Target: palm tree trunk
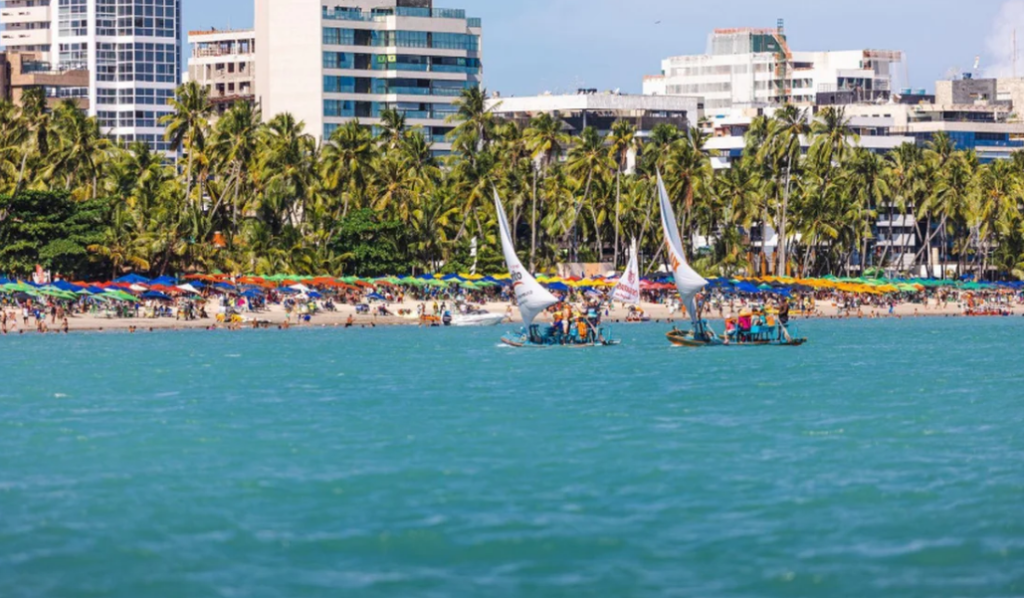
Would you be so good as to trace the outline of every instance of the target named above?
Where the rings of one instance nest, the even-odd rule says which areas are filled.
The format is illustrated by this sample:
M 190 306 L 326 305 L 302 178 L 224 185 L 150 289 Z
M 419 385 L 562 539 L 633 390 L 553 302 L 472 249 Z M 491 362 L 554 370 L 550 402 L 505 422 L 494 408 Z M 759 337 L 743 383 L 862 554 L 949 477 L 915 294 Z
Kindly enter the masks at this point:
M 786 245 L 787 241 L 786 230 L 787 226 L 788 204 L 790 192 L 791 178 L 791 165 L 787 164 L 786 171 L 786 182 L 780 216 L 780 227 L 778 245 L 778 266 L 777 275 L 784 276 L 787 274 L 786 268 L 787 264 Z
M 530 272 L 536 272 L 536 257 L 537 235 L 537 182 L 538 176 L 536 164 L 533 164 L 532 208 L 531 223 L 531 241 Z
M 571 228 L 571 261 L 578 262 L 578 248 L 577 225 L 579 214 L 584 205 L 588 205 L 589 193 L 592 182 L 593 170 L 591 170 L 588 176 L 582 201 L 574 208 L 574 213 Z
M 27 144 L 26 145 L 26 149 L 23 154 L 17 181 L 13 192 L 12 197 L 17 195 L 21 190 L 22 185 L 24 181 L 24 176 L 26 168 L 29 151 Z
M 186 174 L 186 187 L 185 202 L 187 206 L 190 201 L 192 181 L 193 153 L 190 148 L 189 152 L 189 156 Z
M 614 238 L 614 258 L 613 269 L 617 269 L 619 262 L 620 227 L 621 192 L 621 165 L 616 174 L 616 204 L 615 215 Z

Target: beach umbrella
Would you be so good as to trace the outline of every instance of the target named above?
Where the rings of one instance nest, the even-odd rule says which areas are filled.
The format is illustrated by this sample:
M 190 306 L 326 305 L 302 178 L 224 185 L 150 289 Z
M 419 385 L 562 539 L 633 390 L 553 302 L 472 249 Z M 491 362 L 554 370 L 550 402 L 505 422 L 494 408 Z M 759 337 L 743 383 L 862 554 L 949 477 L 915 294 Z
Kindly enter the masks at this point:
M 173 299 L 169 296 L 164 293 L 157 291 L 149 291 L 142 294 L 141 299 L 151 300 L 172 301 Z
M 147 283 L 149 282 L 149 279 L 133 273 L 121 277 L 114 280 L 113 282 L 118 283 L 134 284 Z
M 188 284 L 178 285 L 176 288 L 182 291 L 195 294 L 202 294 L 192 283 L 186 283 Z
M 78 291 L 82 289 L 82 287 L 70 283 L 62 280 L 58 280 L 51 284 L 51 286 L 62 291 L 67 291 L 74 292 Z
M 167 276 L 163 276 L 150 281 L 150 285 L 174 286 L 177 284 L 177 280 L 175 278 Z
M 299 284 L 290 285 L 288 288 L 304 293 L 311 291 L 309 287 L 303 284 L 299 283 Z
M 109 289 L 105 291 L 104 295 L 120 300 L 125 301 L 136 302 L 139 300 L 134 296 L 121 290 L 115 289 Z

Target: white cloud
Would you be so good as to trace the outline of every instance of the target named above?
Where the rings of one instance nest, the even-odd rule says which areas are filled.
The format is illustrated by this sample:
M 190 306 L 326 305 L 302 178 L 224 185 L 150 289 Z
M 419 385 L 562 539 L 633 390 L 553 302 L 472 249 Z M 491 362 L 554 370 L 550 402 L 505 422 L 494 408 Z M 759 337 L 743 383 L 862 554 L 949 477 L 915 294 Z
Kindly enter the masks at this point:
M 989 63 L 982 68 L 983 75 L 987 77 L 1008 77 L 1012 75 L 1014 70 L 1013 41 L 1014 32 L 1016 31 L 1018 51 L 1017 70 L 1018 76 L 1024 75 L 1024 63 L 1021 59 L 1024 42 L 1024 0 L 1005 0 L 1002 5 L 993 24 L 992 29 L 986 41 L 986 47 Z

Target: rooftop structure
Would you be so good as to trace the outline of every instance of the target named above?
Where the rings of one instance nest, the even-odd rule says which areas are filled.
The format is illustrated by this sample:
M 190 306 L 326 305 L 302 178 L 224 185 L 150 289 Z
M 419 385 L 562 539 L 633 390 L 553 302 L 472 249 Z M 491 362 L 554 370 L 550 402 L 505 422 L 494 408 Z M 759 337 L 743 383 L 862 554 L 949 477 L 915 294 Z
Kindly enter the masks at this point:
M 446 136 L 454 125 L 445 120 L 457 111 L 453 104 L 465 89 L 481 85 L 481 20 L 467 17 L 464 10 L 435 8 L 431 0 L 256 0 L 256 95 L 265 119 L 286 111 L 305 123 L 307 132 L 326 138 L 343 123 L 356 120 L 367 126 L 377 126 L 383 109 L 395 109 L 404 115 L 408 126 L 420 126 L 438 154 L 451 151 Z
M 633 124 L 639 137 L 647 137 L 655 126 L 662 124 L 672 125 L 683 131 L 698 124 L 701 107 L 698 98 L 678 96 L 650 96 L 623 94 L 615 92 L 600 93 L 595 90 L 580 90 L 577 94 L 554 95 L 548 94 L 525 97 L 494 97 L 488 100 L 488 107 L 492 113 L 516 121 L 525 128 L 532 118 L 542 113 L 555 114 L 562 120 L 564 129 L 571 135 L 578 135 L 586 126 L 594 127 L 602 137 L 608 135 L 615 121 L 624 120 Z M 628 156 L 628 168 L 633 169 L 635 154 Z
M 255 30 L 221 31 L 214 29 L 207 31 L 191 31 L 187 37 L 192 50 L 188 63 L 188 79 L 199 83 L 209 89 L 211 102 L 218 113 L 222 113 L 237 101 L 253 102 L 255 95 Z
M 880 50 L 860 50 L 833 52 L 808 52 L 792 51 L 781 20 L 775 29 L 740 28 L 736 29 L 717 29 L 710 35 L 706 54 L 674 56 L 662 61 L 662 74 L 644 77 L 644 93 L 651 95 L 693 95 L 703 97 L 707 110 L 731 108 L 737 106 L 766 106 L 790 103 L 811 105 L 819 92 L 846 91 L 856 94 L 858 101 L 886 101 L 891 95 L 893 66 L 903 60 L 900 52 Z

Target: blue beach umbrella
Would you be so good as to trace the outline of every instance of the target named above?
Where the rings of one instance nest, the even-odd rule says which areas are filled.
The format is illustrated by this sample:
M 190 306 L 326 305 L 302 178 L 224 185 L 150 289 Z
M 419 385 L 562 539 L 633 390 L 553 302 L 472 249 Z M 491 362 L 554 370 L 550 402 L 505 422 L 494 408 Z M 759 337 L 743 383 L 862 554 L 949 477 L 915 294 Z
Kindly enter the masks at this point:
M 137 284 L 144 284 L 149 282 L 149 279 L 146 278 L 133 273 L 121 277 L 112 281 L 116 283 Z
M 151 280 L 150 284 L 155 285 L 170 286 L 174 286 L 177 284 L 177 280 L 173 277 L 165 276 L 164 276 Z
M 163 293 L 155 291 L 149 291 L 141 295 L 141 299 L 149 299 L 167 301 L 172 301 L 173 299 L 169 296 Z

